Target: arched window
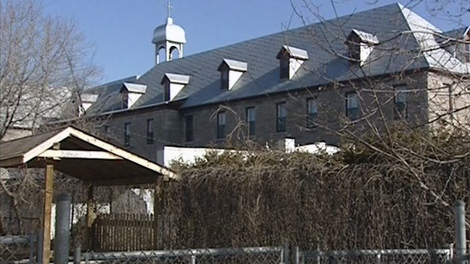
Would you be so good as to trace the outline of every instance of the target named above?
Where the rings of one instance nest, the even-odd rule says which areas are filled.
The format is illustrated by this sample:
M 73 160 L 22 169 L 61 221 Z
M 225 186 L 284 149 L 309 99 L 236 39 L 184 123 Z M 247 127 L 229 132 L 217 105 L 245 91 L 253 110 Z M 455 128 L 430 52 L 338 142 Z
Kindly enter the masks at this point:
M 174 47 L 171 47 L 170 52 L 170 56 L 169 60 L 177 59 L 181 57 L 180 56 L 178 48 Z
M 158 49 L 157 60 L 158 63 L 161 63 L 166 61 L 166 51 L 164 46 L 163 46 Z

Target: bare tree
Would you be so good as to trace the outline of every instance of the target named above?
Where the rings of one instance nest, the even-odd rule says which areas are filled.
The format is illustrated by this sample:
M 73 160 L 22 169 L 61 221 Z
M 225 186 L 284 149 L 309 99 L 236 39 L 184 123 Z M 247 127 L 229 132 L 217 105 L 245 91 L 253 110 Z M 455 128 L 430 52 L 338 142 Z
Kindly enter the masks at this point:
M 0 139 L 5 140 L 12 131 L 33 130 L 48 119 L 69 116 L 76 113 L 63 113 L 71 108 L 66 106 L 72 97 L 76 97 L 91 80 L 98 75 L 98 70 L 91 62 L 89 54 L 90 48 L 74 24 L 59 17 L 46 15 L 40 2 L 30 0 L 12 1 L 7 0 L 0 3 L 0 84 L 1 91 L 0 100 Z
M 339 104 L 328 100 L 318 100 L 318 107 L 323 115 L 311 121 L 314 129 L 328 131 L 352 146 L 351 151 L 369 153 L 371 158 L 396 164 L 409 173 L 403 175 L 429 193 L 432 198 L 421 202 L 427 204 L 438 204 L 450 210 L 454 201 L 443 199 L 447 185 L 430 187 L 424 176 L 428 165 L 456 164 L 469 155 L 468 149 L 462 148 L 451 149 L 442 147 L 446 140 L 466 144 L 466 136 L 470 133 L 469 52 L 470 39 L 464 19 L 470 13 L 468 0 L 448 1 L 408 0 L 403 6 L 412 9 L 418 5 L 425 6 L 435 20 L 445 18 L 456 30 L 443 32 L 418 16 L 413 17 L 405 10 L 404 15 L 409 21 L 403 29 L 389 32 L 361 32 L 359 28 L 350 28 L 348 17 L 326 21 L 320 11 L 322 7 L 317 5 L 315 1 L 301 0 L 291 2 L 295 13 L 307 24 L 317 20 L 322 25 L 311 28 L 312 43 L 317 49 L 327 53 L 338 61 L 350 62 L 343 69 L 350 79 L 337 79 L 340 75 L 330 74 L 327 63 L 322 67 L 307 70 L 326 79 L 330 84 L 321 91 L 310 91 L 313 97 L 328 98 L 328 91 L 335 94 L 335 98 L 342 98 Z M 354 50 L 373 50 L 373 56 L 357 60 Z M 346 1 L 330 1 L 331 8 L 336 11 L 336 7 Z M 384 17 L 383 22 L 399 26 L 399 22 Z M 426 68 L 418 69 L 414 66 L 422 60 L 426 62 Z M 380 0 L 367 2 L 373 4 L 380 3 Z M 380 40 L 376 38 L 375 34 L 380 35 Z M 413 47 L 409 40 L 413 39 Z

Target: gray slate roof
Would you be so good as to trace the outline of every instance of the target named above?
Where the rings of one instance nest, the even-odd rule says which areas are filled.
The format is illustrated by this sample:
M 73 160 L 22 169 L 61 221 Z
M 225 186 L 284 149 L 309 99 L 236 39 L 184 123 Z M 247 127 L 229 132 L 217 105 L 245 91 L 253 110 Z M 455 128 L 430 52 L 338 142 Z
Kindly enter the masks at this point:
M 172 100 L 177 101 L 184 100 L 180 109 L 220 103 L 228 101 L 260 96 L 273 93 L 283 93 L 307 87 L 321 86 L 336 81 L 343 81 L 370 76 L 395 73 L 405 70 L 436 68 L 445 68 L 468 73 L 468 67 L 456 66 L 458 62 L 443 49 L 435 49 L 438 44 L 432 32 L 442 32 L 426 20 L 399 4 L 393 4 L 311 25 L 274 34 L 215 49 L 156 65 L 135 81 L 147 85 L 147 91 L 131 108 L 138 108 L 164 104 L 163 87 L 161 81 L 166 72 L 190 76 L 190 83 Z M 352 30 L 368 34 L 378 43 L 363 66 L 351 65 L 347 59 L 349 53 L 344 42 Z M 278 53 L 285 45 L 306 51 L 309 57 L 291 80 L 280 80 Z M 248 71 L 243 74 L 231 90 L 220 90 L 220 73 L 217 69 L 224 59 L 247 63 Z M 108 87 L 108 93 L 101 97 L 103 103 L 97 105 L 106 105 L 105 110 L 112 111 L 119 108 L 120 100 L 114 89 Z

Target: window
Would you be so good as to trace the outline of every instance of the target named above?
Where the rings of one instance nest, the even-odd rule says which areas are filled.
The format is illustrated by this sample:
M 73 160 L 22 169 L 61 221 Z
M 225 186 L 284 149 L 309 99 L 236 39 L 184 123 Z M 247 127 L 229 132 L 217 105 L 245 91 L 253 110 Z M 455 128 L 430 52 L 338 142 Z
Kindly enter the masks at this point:
M 408 115 L 407 110 L 407 92 L 403 90 L 406 89 L 406 86 L 398 86 L 400 87 L 395 87 L 394 102 L 394 119 L 397 120 L 402 120 L 407 119 Z
M 356 92 L 351 92 L 346 94 L 346 116 L 351 120 L 357 120 L 359 117 L 359 108 L 358 97 Z
M 255 108 L 253 107 L 249 107 L 247 108 L 246 109 L 246 121 L 248 124 L 248 129 L 249 135 L 255 135 Z
M 147 122 L 147 144 L 153 144 L 154 142 L 154 138 L 153 123 L 153 119 L 148 119 Z
M 227 68 L 228 67 L 223 67 L 221 71 L 221 89 L 223 89 L 227 90 L 229 87 L 229 72 Z
M 124 126 L 124 145 L 126 146 L 130 146 L 130 140 L 131 136 L 130 123 L 125 123 Z
M 225 138 L 225 133 L 226 117 L 226 113 L 222 111 L 217 114 L 217 138 Z
M 285 132 L 286 130 L 286 114 L 287 114 L 285 106 L 286 102 L 276 103 L 276 131 L 279 132 Z
M 280 78 L 283 79 L 289 78 L 289 68 L 290 58 L 288 54 L 286 52 L 280 59 Z
M 361 44 L 359 41 L 361 40 L 355 40 L 359 42 L 351 41 L 349 44 L 349 54 L 351 59 L 350 62 L 359 62 L 361 59 Z
M 170 80 L 169 82 L 168 80 L 164 82 L 164 101 L 170 101 Z
M 185 141 L 188 142 L 192 142 L 193 140 L 193 116 L 191 115 L 185 117 Z
M 122 103 L 121 101 L 122 107 L 123 109 L 127 109 L 128 107 L 129 98 L 129 94 L 127 92 L 123 92 L 125 93 L 122 93 Z
M 318 107 L 318 103 L 316 98 L 310 98 L 308 99 L 307 100 L 307 127 L 310 128 L 314 127 L 317 119 Z

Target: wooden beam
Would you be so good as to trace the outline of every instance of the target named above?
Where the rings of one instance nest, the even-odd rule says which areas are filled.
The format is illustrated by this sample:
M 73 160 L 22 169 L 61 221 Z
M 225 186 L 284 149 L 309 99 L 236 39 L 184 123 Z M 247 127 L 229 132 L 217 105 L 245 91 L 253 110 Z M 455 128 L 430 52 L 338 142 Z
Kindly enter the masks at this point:
M 44 197 L 43 218 L 42 224 L 42 228 L 43 232 L 42 237 L 43 246 L 42 251 L 42 263 L 49 263 L 50 258 L 51 236 L 51 215 L 52 211 L 53 189 L 54 167 L 52 163 L 47 163 L 45 170 Z
M 130 185 L 147 184 L 153 182 L 162 177 L 161 175 L 156 175 L 154 176 L 131 177 L 125 178 L 109 178 L 97 180 L 91 180 L 87 179 L 89 182 L 96 186 L 117 186 Z
M 47 150 L 42 153 L 38 155 L 38 157 L 49 158 L 62 158 L 85 159 L 95 159 L 116 160 L 120 160 L 124 159 L 120 157 L 111 153 L 103 151 L 95 151 L 73 150 Z

